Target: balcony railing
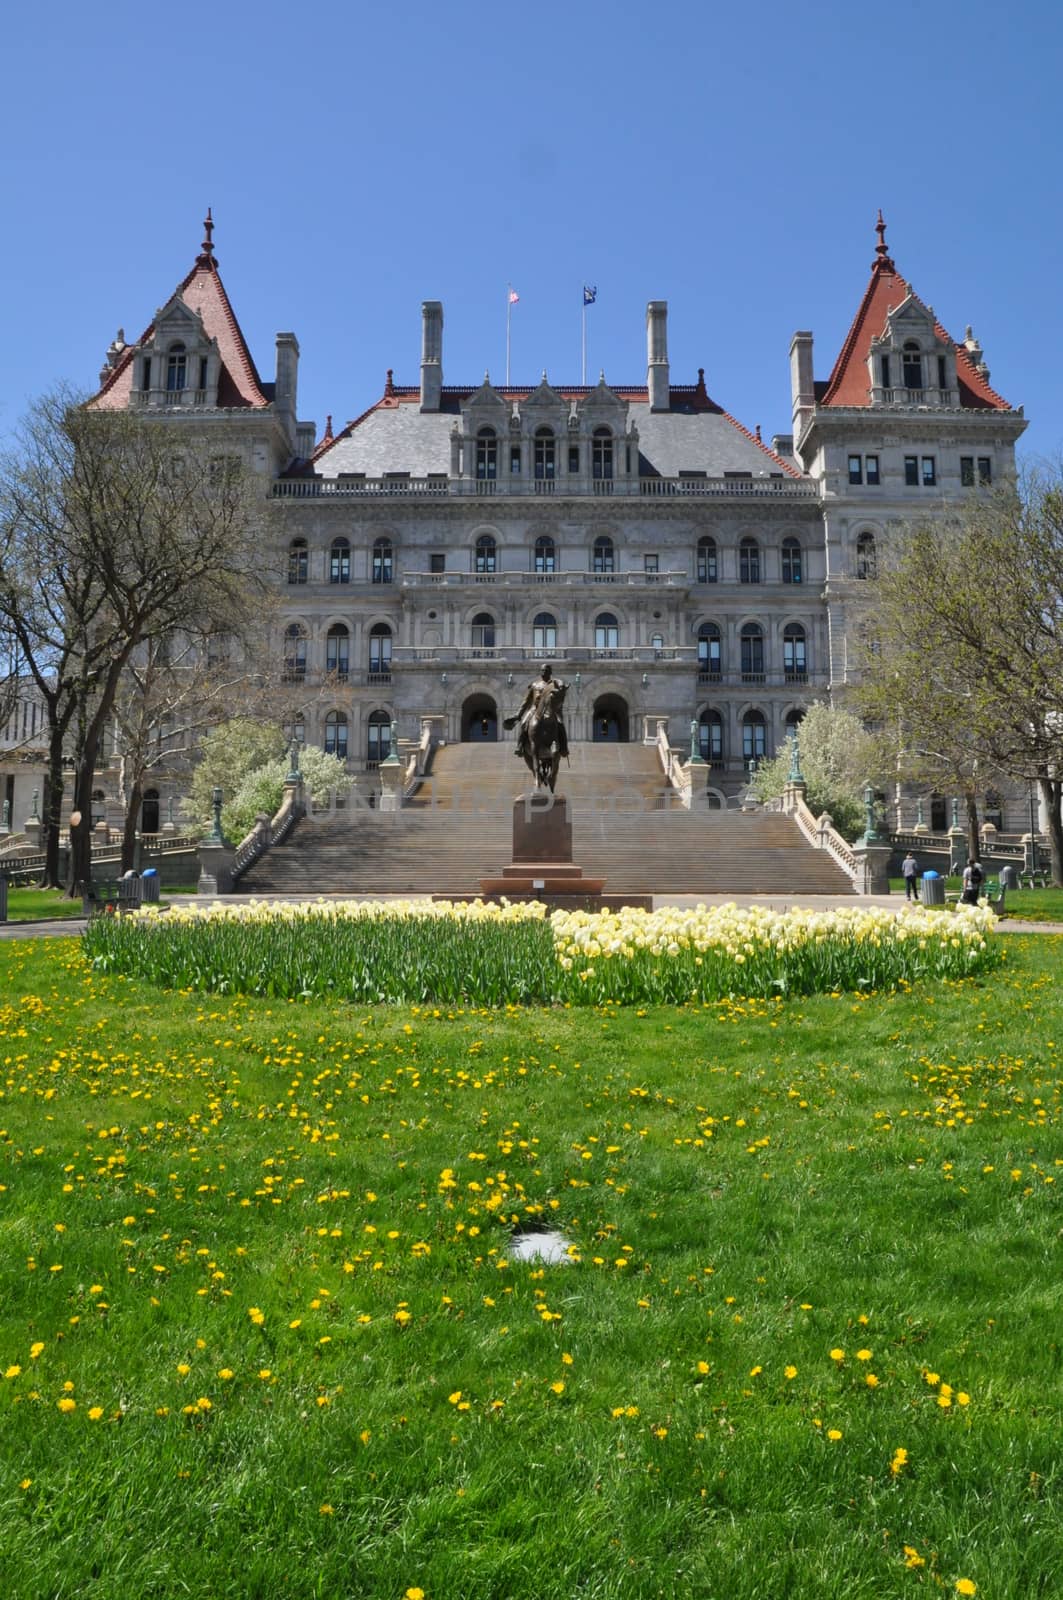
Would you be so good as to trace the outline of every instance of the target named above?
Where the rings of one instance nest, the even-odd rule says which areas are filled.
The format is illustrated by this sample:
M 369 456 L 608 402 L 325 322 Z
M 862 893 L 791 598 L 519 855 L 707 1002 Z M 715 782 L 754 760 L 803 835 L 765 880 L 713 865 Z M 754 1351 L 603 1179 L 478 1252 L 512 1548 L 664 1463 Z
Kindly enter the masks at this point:
M 559 571 L 549 573 L 507 570 L 490 573 L 451 571 L 440 573 L 407 571 L 401 574 L 401 587 L 458 587 L 464 585 L 491 584 L 507 588 L 520 588 L 527 585 L 539 586 L 576 587 L 605 584 L 639 588 L 656 587 L 687 587 L 690 582 L 689 572 L 679 570 L 651 573 L 642 571 L 618 572 Z
M 756 498 L 817 500 L 819 487 L 810 480 L 785 476 L 738 478 L 635 477 L 610 479 L 513 477 L 507 480 L 451 478 L 444 474 L 389 478 L 348 474 L 334 479 L 319 477 L 281 479 L 273 482 L 273 497 L 297 500 L 329 498 L 403 498 L 408 499 L 499 496 L 514 497 L 542 496 L 579 497 L 591 496 L 669 498 Z M 134 405 L 203 404 L 200 391 L 179 391 L 188 398 L 172 401 L 151 396 L 164 396 L 166 391 L 134 392 Z

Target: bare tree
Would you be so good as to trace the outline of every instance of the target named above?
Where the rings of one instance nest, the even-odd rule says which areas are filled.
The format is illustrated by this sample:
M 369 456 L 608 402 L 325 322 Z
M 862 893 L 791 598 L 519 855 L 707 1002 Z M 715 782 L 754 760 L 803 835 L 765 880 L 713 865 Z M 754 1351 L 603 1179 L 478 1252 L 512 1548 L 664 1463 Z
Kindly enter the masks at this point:
M 70 893 L 74 894 L 91 873 L 91 806 L 95 768 L 119 685 L 137 648 L 211 616 L 229 618 L 250 611 L 258 584 L 248 487 L 232 458 L 212 456 L 204 443 L 174 438 L 172 431 L 123 413 L 89 411 L 77 396 L 61 391 L 36 402 L 21 428 L 15 451 L 0 464 L 0 617 L 9 628 L 47 710 L 49 741 L 44 827 L 46 884 L 59 882 L 59 826 L 65 787 L 64 755 L 73 762 Z

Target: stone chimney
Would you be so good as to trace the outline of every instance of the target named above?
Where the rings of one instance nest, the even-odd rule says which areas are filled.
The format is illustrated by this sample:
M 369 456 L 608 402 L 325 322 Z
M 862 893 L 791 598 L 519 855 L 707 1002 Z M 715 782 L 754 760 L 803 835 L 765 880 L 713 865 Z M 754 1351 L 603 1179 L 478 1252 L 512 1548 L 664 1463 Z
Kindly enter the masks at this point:
M 422 307 L 421 408 L 422 412 L 439 411 L 441 402 L 443 307 L 440 301 L 424 301 Z
M 668 411 L 670 404 L 670 373 L 667 349 L 667 301 L 650 301 L 647 306 L 646 322 L 648 371 L 647 378 L 649 403 L 651 411 Z
M 276 335 L 276 379 L 274 404 L 277 410 L 288 414 L 294 426 L 297 409 L 297 391 L 299 347 L 295 334 L 291 332 L 281 332 Z
M 813 334 L 809 331 L 796 331 L 792 338 L 790 352 L 792 398 L 792 411 L 795 443 L 799 439 L 812 414 L 815 404 L 815 397 L 813 373 Z

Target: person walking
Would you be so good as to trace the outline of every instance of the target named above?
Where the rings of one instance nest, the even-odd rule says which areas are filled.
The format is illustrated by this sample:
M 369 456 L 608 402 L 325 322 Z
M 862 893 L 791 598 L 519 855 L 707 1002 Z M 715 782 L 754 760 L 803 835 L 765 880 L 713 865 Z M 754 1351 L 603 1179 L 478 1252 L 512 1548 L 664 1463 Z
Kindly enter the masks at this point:
M 918 882 L 919 870 L 917 861 L 910 849 L 901 864 L 901 874 L 905 883 L 906 901 L 918 900 Z
M 961 897 L 961 903 L 973 905 L 977 905 L 982 885 L 984 881 L 984 872 L 979 860 L 970 860 L 964 869 L 962 882 L 963 886 Z

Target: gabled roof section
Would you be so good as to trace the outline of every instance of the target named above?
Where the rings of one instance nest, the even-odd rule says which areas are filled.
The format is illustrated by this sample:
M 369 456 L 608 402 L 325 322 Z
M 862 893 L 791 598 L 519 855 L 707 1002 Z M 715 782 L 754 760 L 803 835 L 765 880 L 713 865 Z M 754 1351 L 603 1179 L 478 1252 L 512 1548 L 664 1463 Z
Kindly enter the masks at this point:
M 168 306 L 178 300 L 200 318 L 206 337 L 217 344 L 221 361 L 217 405 L 224 408 L 261 408 L 270 404 L 269 386 L 263 385 L 220 276 L 212 244 L 213 221 L 209 208 L 204 224 L 205 236 L 193 267 L 171 297 Z M 108 409 L 124 408 L 129 402 L 134 376 L 133 363 L 141 348 L 153 340 L 157 324 L 153 320 L 135 344 L 129 345 L 90 405 Z
M 886 332 L 888 312 L 898 308 L 909 295 L 919 298 L 899 273 L 885 243 L 885 225 L 880 209 L 876 229 L 879 237 L 869 283 L 822 395 L 817 394 L 817 404 L 826 407 L 868 407 L 871 402 L 868 362 L 872 341 Z M 1010 411 L 1011 407 L 989 384 L 973 363 L 965 346 L 959 343 L 935 320 L 935 336 L 955 350 L 961 408 Z

